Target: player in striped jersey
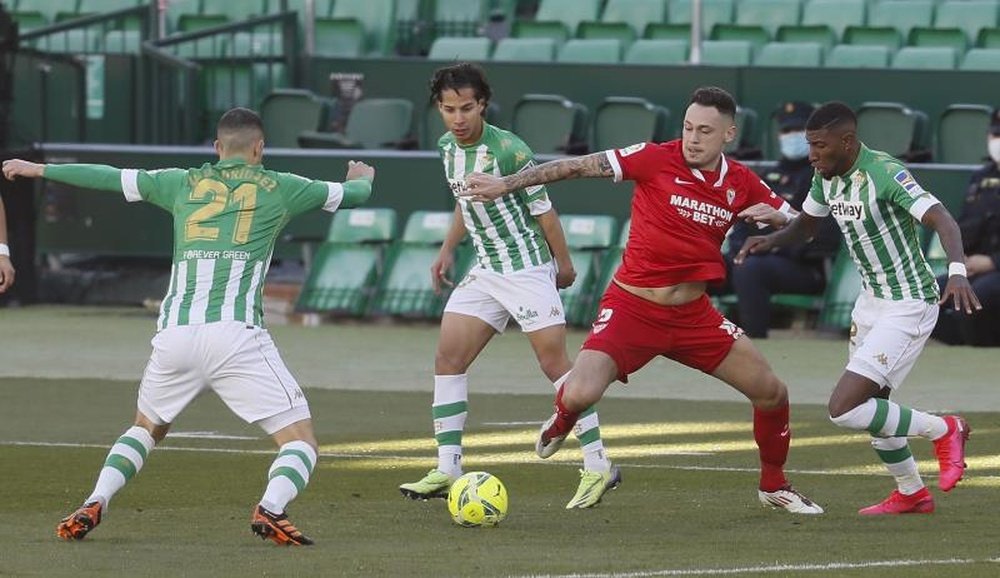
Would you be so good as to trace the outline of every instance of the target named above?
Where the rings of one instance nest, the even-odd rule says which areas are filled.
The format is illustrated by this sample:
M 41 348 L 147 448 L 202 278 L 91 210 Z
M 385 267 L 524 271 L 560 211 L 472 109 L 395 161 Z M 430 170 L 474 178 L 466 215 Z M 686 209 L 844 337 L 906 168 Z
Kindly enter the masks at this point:
M 280 544 L 304 545 L 313 543 L 286 519 L 285 507 L 307 485 L 317 460 L 317 448 L 306 398 L 282 361 L 262 319 L 262 286 L 278 234 L 293 216 L 319 207 L 329 212 L 360 205 L 370 197 L 374 168 L 351 161 L 344 183 L 313 181 L 291 174 L 268 171 L 261 166 L 265 136 L 260 119 L 255 112 L 237 107 L 224 114 L 218 124 L 215 146 L 220 161 L 189 170 L 173 169 L 147 171 L 96 165 L 45 165 L 16 160 L 3 162 L 4 177 L 40 177 L 80 187 L 124 193 L 126 201 L 148 201 L 172 213 L 174 223 L 174 252 L 170 285 L 162 305 L 151 355 L 140 384 L 135 422 L 113 445 L 90 496 L 57 526 L 57 536 L 67 540 L 80 540 L 100 522 L 110 500 L 141 468 L 156 444 L 165 437 L 174 419 L 201 390 L 210 385 L 233 412 L 245 420 L 257 424 L 274 439 L 280 449 L 269 470 L 267 487 L 250 520 L 253 533 Z
M 831 102 L 817 109 L 806 123 L 811 162 L 816 171 L 802 214 L 783 230 L 768 236 L 748 238 L 738 257 L 738 262 L 749 253 L 766 253 L 772 249 L 812 237 L 821 218 L 832 214 L 844 234 L 848 249 L 861 274 L 863 290 L 853 309 L 848 364 L 829 400 L 830 419 L 840 427 L 870 432 L 874 449 L 899 486 L 884 502 L 859 510 L 864 515 L 933 512 L 934 499 L 922 481 L 908 445 L 908 436 L 921 436 L 933 441 L 940 468 L 939 487 L 947 493 L 964 476 L 964 446 L 970 430 L 959 416 L 936 416 L 897 404 L 888 398 L 910 372 L 936 322 L 939 302 L 952 301 L 955 308 L 970 314 L 981 307 L 966 277 L 961 233 L 954 219 L 935 197 L 923 189 L 900 161 L 883 152 L 871 150 L 857 139 L 857 120 L 852 110 L 841 102 Z M 951 263 L 949 280 L 940 299 L 935 278 L 921 251 L 917 223 L 937 231 Z
M 452 283 L 447 279 L 454 262 L 453 253 L 466 234 L 470 235 L 478 262 L 452 293 L 445 308 L 435 363 L 435 384 L 432 410 L 439 465 L 420 480 L 400 485 L 400 492 L 414 499 L 445 496 L 452 481 L 462 474 L 462 434 L 467 414 L 467 369 L 495 334 L 502 332 L 512 315 L 527 335 L 544 374 L 558 388 L 566 380 L 572 365 L 567 355 L 564 312 L 557 288 L 570 286 L 576 277 L 562 228 L 544 187 L 529 187 L 496 202 L 477 202 L 458 196 L 465 186 L 465 176 L 474 171 L 503 175 L 513 174 L 533 165 L 533 153 L 518 136 L 484 122 L 483 116 L 492 94 L 483 70 L 474 64 L 462 63 L 437 70 L 430 85 L 432 102 L 436 103 L 448 130 L 438 142 L 447 180 L 456 199 L 453 224 L 430 273 L 436 289 Z M 605 455 L 597 414 L 592 406 L 583 414 L 575 430 L 585 458 L 578 489 L 566 508 L 590 508 L 598 503 L 607 490 L 620 485 L 621 474 Z

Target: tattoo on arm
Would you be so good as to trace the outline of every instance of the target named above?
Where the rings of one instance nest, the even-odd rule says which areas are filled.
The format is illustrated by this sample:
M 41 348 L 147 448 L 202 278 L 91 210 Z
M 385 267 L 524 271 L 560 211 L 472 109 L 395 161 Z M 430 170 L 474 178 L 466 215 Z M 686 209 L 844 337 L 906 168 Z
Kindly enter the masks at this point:
M 583 156 L 546 162 L 503 178 L 507 192 L 523 188 L 567 179 L 601 177 L 610 177 L 615 174 L 607 156 L 604 151 Z

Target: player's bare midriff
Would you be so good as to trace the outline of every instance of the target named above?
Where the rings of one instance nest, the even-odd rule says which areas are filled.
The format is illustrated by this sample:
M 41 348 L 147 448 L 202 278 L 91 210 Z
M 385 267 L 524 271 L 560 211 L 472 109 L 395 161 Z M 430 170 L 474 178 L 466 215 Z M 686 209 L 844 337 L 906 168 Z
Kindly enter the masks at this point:
M 676 285 L 652 288 L 648 287 L 638 287 L 622 283 L 616 279 L 612 281 L 624 290 L 645 300 L 664 306 L 677 306 L 691 302 L 701 297 L 707 289 L 707 283 L 702 281 L 681 283 Z

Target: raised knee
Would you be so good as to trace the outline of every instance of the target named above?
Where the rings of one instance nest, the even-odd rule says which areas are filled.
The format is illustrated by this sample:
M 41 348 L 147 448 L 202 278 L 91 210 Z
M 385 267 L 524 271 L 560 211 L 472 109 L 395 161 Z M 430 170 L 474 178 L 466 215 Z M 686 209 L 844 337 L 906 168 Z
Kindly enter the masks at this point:
M 753 405 L 758 408 L 767 409 L 779 407 L 788 402 L 788 395 L 786 386 L 772 373 L 767 377 L 763 378 L 768 380 L 768 386 L 761 391 L 752 401 Z

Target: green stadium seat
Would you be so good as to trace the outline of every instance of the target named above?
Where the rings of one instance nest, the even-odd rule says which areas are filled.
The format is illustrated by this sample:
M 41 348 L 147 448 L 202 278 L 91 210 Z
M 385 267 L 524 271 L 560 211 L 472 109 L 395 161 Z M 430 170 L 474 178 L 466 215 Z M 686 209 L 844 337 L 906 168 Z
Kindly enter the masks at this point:
M 737 129 L 737 137 L 725 147 L 724 152 L 729 155 L 741 156 L 741 153 L 747 151 L 754 151 L 758 149 L 757 131 L 757 124 L 758 116 L 755 110 L 746 107 L 738 106 L 736 111 L 735 120 L 735 125 Z
M 717 23 L 734 23 L 734 0 L 702 0 L 702 33 L 706 34 L 712 30 Z M 675 25 L 682 24 L 689 29 L 691 21 L 691 6 L 692 0 L 670 0 L 668 11 L 668 23 Z M 690 39 L 690 31 L 685 38 Z
M 314 52 L 316 56 L 329 57 L 356 58 L 362 56 L 366 49 L 366 34 L 363 24 L 355 19 L 323 19 L 317 18 L 314 23 Z
M 763 46 L 759 52 L 754 62 L 754 66 L 785 67 L 815 68 L 822 65 L 823 57 L 823 46 L 816 43 L 786 43 L 772 42 Z
M 976 44 L 977 47 L 986 48 L 1000 48 L 1000 28 L 985 28 L 980 31 Z
M 42 13 L 33 11 L 13 11 L 10 13 L 12 18 L 18 25 L 20 33 L 24 33 L 47 26 L 50 23 Z
M 564 154 L 578 152 L 587 145 L 587 109 L 582 105 L 571 101 L 560 95 L 540 94 L 525 94 L 514 107 L 512 123 L 512 131 L 520 136 L 535 154 Z
M 335 0 L 331 14 L 331 20 L 344 22 L 353 21 L 359 23 L 364 33 L 363 53 L 370 55 L 386 55 L 391 54 L 395 43 L 395 12 L 396 4 L 395 0 Z
M 78 8 L 78 12 L 84 14 L 94 14 L 110 12 L 131 8 L 146 4 L 143 0 L 79 0 Z
M 238 106 L 256 108 L 256 103 L 254 99 L 255 86 L 252 66 L 248 64 L 214 64 L 203 64 L 200 77 L 206 98 L 209 118 L 217 118 L 228 109 Z
M 180 25 L 180 20 L 187 15 L 196 15 L 201 13 L 201 0 L 172 0 L 167 4 L 166 21 L 169 33 L 171 33 L 183 30 Z
M 711 33 L 711 39 L 721 41 L 745 41 L 750 42 L 753 47 L 755 52 L 766 44 L 771 41 L 771 36 L 767 29 L 761 26 L 755 25 L 749 25 L 727 24 L 721 23 L 715 25 Z
M 920 149 L 924 144 L 923 140 L 927 124 L 927 117 L 923 112 L 909 108 L 902 104 L 889 102 L 864 102 L 856 111 L 858 122 L 858 138 L 872 149 L 883 151 L 898 158 L 906 158 L 912 151 Z
M 602 215 L 561 215 L 560 220 L 577 276 L 573 285 L 560 291 L 567 322 L 579 325 L 588 323 L 595 298 L 594 287 L 601 272 L 600 266 L 605 252 L 612 244 L 616 238 L 616 225 L 614 217 Z
M 428 56 L 428 60 L 467 61 L 487 61 L 490 57 L 492 46 L 490 39 L 479 37 L 472 38 L 460 37 L 438 37 L 431 46 Z
M 545 39 L 552 40 L 555 45 L 560 45 L 569 39 L 570 35 L 569 31 L 563 23 L 554 21 L 526 21 L 522 20 L 515 23 L 513 27 L 512 34 L 513 38 L 526 39 Z
M 886 46 L 874 45 L 862 45 L 840 44 L 832 48 L 826 60 L 826 66 L 832 68 L 888 68 L 890 61 L 890 50 Z
M 578 35 L 583 38 L 609 37 L 622 39 L 624 46 L 645 32 L 647 26 L 652 23 L 663 23 L 666 19 L 667 9 L 667 0 L 608 0 L 599 22 L 586 21 L 579 25 Z
M 633 64 L 677 65 L 686 64 L 688 56 L 688 42 L 683 40 L 673 40 L 639 39 L 630 46 L 625 55 L 623 62 Z
M 48 24 L 59 22 L 61 14 L 74 14 L 79 12 L 77 0 L 21 0 L 13 11 L 29 13 L 40 13 Z
M 394 210 L 385 208 L 377 209 L 363 208 L 335 212 L 326 242 L 318 248 L 295 308 L 300 311 L 338 313 L 354 316 L 363 316 L 377 287 L 378 278 L 389 242 L 395 237 L 396 215 Z
M 551 62 L 555 59 L 556 42 L 550 38 L 506 38 L 499 41 L 493 55 L 493 61 L 514 62 Z
M 608 249 L 607 253 L 601 266 L 601 273 L 596 283 L 594 293 L 596 297 L 593 304 L 591 314 L 591 318 L 595 317 L 599 306 L 599 299 L 608 288 L 617 270 L 621 263 L 622 256 L 628 240 L 631 221 L 630 219 L 625 221 L 616 243 Z
M 594 149 L 598 151 L 624 147 L 639 142 L 661 142 L 669 139 L 669 110 L 661 106 L 655 105 L 644 99 L 633 97 L 607 97 L 596 109 L 594 121 Z
M 954 49 L 947 47 L 925 47 L 907 46 L 900 49 L 893 58 L 892 68 L 901 69 L 942 70 L 952 70 L 956 68 L 957 62 L 957 55 Z
M 623 46 L 628 46 L 632 44 L 638 36 L 635 31 L 629 24 L 621 22 L 581 22 L 578 28 L 578 36 L 582 39 L 611 39 L 617 41 Z
M 843 42 L 852 45 L 866 45 L 885 46 L 892 54 L 903 45 L 904 37 L 900 31 L 892 27 L 848 27 L 845 32 Z
M 415 211 L 408 219 L 401 239 L 392 249 L 386 263 L 385 273 L 372 309 L 374 313 L 412 318 L 437 318 L 441 315 L 446 299 L 444 294 L 435 294 L 429 270 L 439 254 L 441 246 L 449 230 L 454 213 L 449 211 Z M 459 250 L 452 274 L 457 281 L 470 264 L 471 252 Z
M 969 44 L 969 40 L 965 32 L 957 28 L 913 28 L 910 33 L 909 40 L 909 44 L 913 46 L 932 47 L 949 47 L 955 50 L 956 54 L 964 54 Z
M 226 15 L 231 22 L 240 22 L 254 17 L 258 17 L 267 13 L 267 4 L 266 0 L 202 0 L 202 8 L 201 13 L 205 15 Z
M 650 23 L 646 28 L 643 35 L 644 39 L 680 41 L 690 44 L 691 34 L 689 24 L 655 23 Z
M 937 133 L 937 162 L 952 164 L 977 164 L 987 157 L 985 138 L 976 138 L 986 135 L 989 128 L 992 110 L 989 106 L 970 104 L 955 104 L 948 107 L 941 115 Z
M 433 23 L 435 36 L 475 36 L 481 24 L 487 19 L 489 5 L 488 0 L 436 0 L 434 4 L 434 18 Z
M 973 48 L 966 53 L 959 67 L 960 70 L 991 71 L 1000 71 L 1000 48 Z
M 750 65 L 752 61 L 753 47 L 752 43 L 744 40 L 719 41 L 711 40 L 702 42 L 702 64 L 707 65 L 726 66 L 737 67 Z
M 906 38 L 909 34 L 911 29 L 917 27 L 930 27 L 933 22 L 935 0 L 894 0 L 869 3 L 868 20 L 867 26 L 877 28 L 886 27 L 896 29 L 902 38 Z
M 140 31 L 136 30 L 112 30 L 105 35 L 104 46 L 104 51 L 111 54 L 132 53 L 137 53 L 141 51 L 142 36 Z
M 238 32 L 233 34 L 228 55 L 234 57 L 271 57 L 282 56 L 284 52 L 283 37 L 280 32 Z
M 963 31 L 970 42 L 975 41 L 983 28 L 995 28 L 1000 22 L 1000 4 L 994 0 L 964 0 L 960 1 L 947 1 L 938 5 L 935 16 L 934 28 L 956 28 Z
M 614 64 L 621 62 L 622 46 L 618 40 L 612 39 L 569 39 L 560 49 L 556 61 L 562 63 Z
M 799 25 L 801 20 L 801 7 L 800 0 L 755 0 L 751 1 L 736 2 L 736 13 L 735 24 L 747 26 L 761 26 L 773 37 L 780 25 Z
M 44 36 L 38 39 L 37 48 L 44 51 L 62 53 L 92 54 L 101 51 L 103 38 L 98 30 L 92 29 L 71 29 Z
M 299 145 L 305 148 L 350 148 L 383 149 L 399 148 L 408 142 L 412 127 L 413 105 L 409 100 L 394 98 L 371 98 L 358 101 L 350 111 L 344 133 L 331 133 L 307 131 L 299 134 Z
M 826 54 L 837 44 L 837 36 L 829 26 L 823 25 L 801 25 L 799 26 L 784 26 L 780 27 L 777 33 L 777 41 L 787 43 L 800 43 L 804 42 L 820 44 Z
M 178 19 L 178 30 L 184 32 L 194 32 L 229 24 L 229 18 L 224 14 L 181 14 Z
M 846 248 L 842 248 L 834 260 L 831 272 L 823 298 L 823 304 L 819 319 L 819 329 L 842 332 L 848 330 L 851 325 L 851 313 L 862 288 L 862 279 L 855 265 Z
M 177 55 L 186 58 L 206 58 L 217 59 L 225 57 L 229 50 L 230 37 L 225 35 L 214 35 L 187 41 L 173 45 Z
M 597 21 L 602 0 L 541 0 L 535 15 L 535 22 L 541 23 L 546 22 L 558 22 L 566 29 L 568 38 L 575 36 L 578 25 L 585 21 Z
M 931 233 L 925 253 L 927 261 L 936 277 L 946 274 L 948 270 L 948 258 L 940 239 L 939 234 L 935 231 Z
M 838 38 L 843 36 L 845 29 L 849 26 L 860 26 L 865 24 L 867 3 L 865 0 L 807 0 L 803 8 L 801 24 L 805 26 L 826 26 L 833 30 Z
M 308 90 L 298 89 L 279 89 L 268 94 L 263 100 L 260 106 L 260 112 L 268 147 L 297 148 L 299 133 L 306 131 L 316 131 L 321 129 L 329 111 L 329 103 Z

